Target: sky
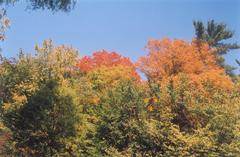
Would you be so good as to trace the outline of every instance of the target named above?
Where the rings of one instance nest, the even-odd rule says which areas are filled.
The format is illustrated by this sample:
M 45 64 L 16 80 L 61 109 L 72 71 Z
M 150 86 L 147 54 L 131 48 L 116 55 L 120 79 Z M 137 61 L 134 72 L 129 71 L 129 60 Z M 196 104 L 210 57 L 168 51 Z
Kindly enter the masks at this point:
M 240 0 L 77 0 L 75 8 L 68 13 L 60 12 L 53 13 L 46 10 L 31 11 L 26 9 L 27 4 L 21 0 L 13 6 L 7 7 L 7 15 L 11 21 L 11 26 L 6 33 L 7 38 L 1 45 L 3 55 L 9 57 L 15 57 L 20 49 L 28 53 L 34 53 L 34 45 L 41 45 L 44 39 L 52 39 L 55 45 L 64 44 L 79 49 L 79 56 L 89 55 L 98 50 L 105 50 L 118 52 L 124 56 L 126 56 L 135 61 L 141 56 L 146 55 L 147 51 L 144 48 L 148 40 L 153 39 L 160 39 L 166 37 L 173 39 L 183 39 L 190 42 L 194 35 L 193 20 L 200 20 L 206 23 L 209 20 L 213 19 L 217 22 L 222 22 L 227 24 L 228 28 L 234 31 L 235 35 L 229 42 L 240 42 Z M 233 50 L 225 57 L 228 64 L 236 65 L 235 59 L 240 59 L 240 50 Z

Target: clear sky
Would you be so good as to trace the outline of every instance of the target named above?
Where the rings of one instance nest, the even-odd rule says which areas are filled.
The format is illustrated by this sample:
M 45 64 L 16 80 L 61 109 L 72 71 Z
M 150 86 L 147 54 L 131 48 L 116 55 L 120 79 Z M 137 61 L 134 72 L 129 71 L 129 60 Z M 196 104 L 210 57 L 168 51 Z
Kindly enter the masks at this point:
M 2 53 L 8 57 L 16 56 L 20 48 L 27 52 L 34 53 L 34 45 L 41 45 L 43 40 L 51 38 L 56 45 L 63 44 L 69 45 L 79 50 L 80 56 L 89 55 L 94 51 L 103 49 L 118 52 L 125 56 L 129 57 L 135 62 L 139 56 L 145 55 L 144 47 L 149 39 L 159 39 L 164 37 L 168 37 L 173 39 L 178 38 L 190 41 L 194 35 L 194 30 L 192 24 L 193 20 L 201 20 L 205 22 L 208 20 L 213 19 L 218 22 L 223 22 L 227 24 L 229 28 L 235 31 L 235 36 L 231 41 L 236 42 L 240 42 L 240 0 L 78 0 L 74 9 L 68 13 L 58 12 L 54 14 L 48 11 L 34 11 L 26 10 L 26 3 L 20 0 L 14 7 L 9 7 L 7 13 L 11 21 L 11 27 L 7 32 L 7 37 L 5 41 L 1 43 Z M 227 62 L 234 65 L 235 58 L 240 58 L 240 50 L 232 52 L 226 56 Z

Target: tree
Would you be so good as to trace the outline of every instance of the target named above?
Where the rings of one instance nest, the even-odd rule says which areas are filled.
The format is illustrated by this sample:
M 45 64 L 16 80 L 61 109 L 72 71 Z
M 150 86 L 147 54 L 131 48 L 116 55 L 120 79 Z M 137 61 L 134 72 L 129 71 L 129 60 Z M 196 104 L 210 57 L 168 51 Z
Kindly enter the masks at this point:
M 0 40 L 3 41 L 4 41 L 5 37 L 5 32 L 8 27 L 10 27 L 10 21 L 6 16 L 6 10 L 5 9 L 1 9 L 0 12 Z
M 42 47 L 37 46 L 35 47 L 36 53 L 36 57 L 34 58 L 36 61 L 36 67 L 39 68 L 39 76 L 37 76 L 43 80 L 46 79 L 52 79 L 50 78 L 58 79 L 64 82 L 65 81 L 69 80 L 78 75 L 78 70 L 77 72 L 76 66 L 78 59 L 78 51 L 72 47 L 68 47 L 64 45 L 61 45 L 57 47 L 54 47 L 52 40 L 44 40 Z
M 139 142 L 141 139 L 141 135 L 144 129 L 143 126 L 143 119 L 144 113 L 143 106 L 144 108 L 143 98 L 144 94 L 140 87 L 136 83 L 132 81 L 123 81 L 113 88 L 108 90 L 108 94 L 102 99 L 104 99 L 100 104 L 98 113 L 99 119 L 97 123 L 96 138 L 96 144 L 103 156 L 104 155 L 115 155 L 114 151 L 126 156 L 131 156 L 129 155 L 135 156 L 140 153 L 139 148 Z
M 73 90 L 74 84 L 74 79 L 78 76 L 78 71 L 74 69 L 77 62 L 77 51 L 71 48 L 65 46 L 53 47 L 51 40 L 44 41 L 43 47 L 36 47 L 36 56 L 27 55 L 22 52 L 20 52 L 17 59 L 10 59 L 2 58 L 0 67 L 1 71 L 0 80 L 0 86 L 2 86 L 0 93 L 0 97 L 3 102 L 1 105 L 1 115 L 4 123 L 11 132 L 13 141 L 9 144 L 19 143 L 12 146 L 13 151 L 30 154 L 37 156 L 45 153 L 73 153 L 71 146 L 71 144 L 74 140 L 69 141 L 68 139 L 75 135 L 74 131 L 75 123 L 77 123 L 76 112 L 77 104 L 75 101 L 76 97 Z M 46 139 L 52 140 L 54 143 Z M 51 135 L 53 139 L 50 138 Z
M 29 0 L 31 1 L 26 1 L 28 4 L 27 8 L 30 9 L 34 10 L 39 9 L 48 9 L 52 11 L 64 11 L 66 12 L 72 10 L 75 5 L 76 1 L 74 0 L 47 0 L 43 1 L 35 0 Z M 13 5 L 20 0 L 2 0 L 1 2 L 0 0 L 0 5 Z
M 160 89 L 158 90 L 154 89 L 154 91 L 160 91 L 160 93 L 155 93 L 154 95 L 150 95 L 149 102 L 154 110 L 158 110 L 159 106 L 154 104 L 152 100 L 156 99 L 169 105 L 173 116 L 172 123 L 178 125 L 181 131 L 190 132 L 199 127 L 206 125 L 201 118 L 202 117 L 201 113 L 194 113 L 193 110 L 197 110 L 195 105 L 201 102 L 202 103 L 219 102 L 223 101 L 227 97 L 225 93 L 230 92 L 233 88 L 233 83 L 229 77 L 224 74 L 224 70 L 218 66 L 213 52 L 206 43 L 202 43 L 201 51 L 200 52 L 196 40 L 189 43 L 182 40 L 174 40 L 165 39 L 161 40 L 150 40 L 147 46 L 149 50 L 149 54 L 145 57 L 140 58 L 137 64 L 139 68 L 147 77 L 149 81 L 149 87 L 152 91 L 152 87 Z
M 12 139 L 15 144 L 15 149 L 17 149 L 12 151 L 20 155 L 31 156 L 55 156 L 56 154 L 61 155 L 72 155 L 72 149 L 67 147 L 69 140 L 75 136 L 76 134 L 75 124 L 77 123 L 76 111 L 72 96 L 67 93 L 64 88 L 59 87 L 59 85 L 54 80 L 48 82 L 39 89 L 35 94 L 28 98 L 28 101 L 22 106 L 18 109 L 7 113 L 3 115 L 3 120 L 5 124 L 12 132 Z
M 133 63 L 131 63 L 129 59 L 121 56 L 118 54 L 114 53 L 102 52 L 94 53 L 93 57 L 89 57 L 87 56 L 82 58 L 77 66 L 81 72 L 84 72 L 79 80 L 78 90 L 81 103 L 80 103 L 83 107 L 84 114 L 88 113 L 87 117 L 88 116 L 96 118 L 97 110 L 96 110 L 101 102 L 101 99 L 107 95 L 109 89 L 113 89 L 114 88 L 124 81 L 136 81 L 140 84 L 140 78 L 136 72 Z
M 77 51 L 71 48 L 64 46 L 63 45 L 55 48 L 50 39 L 43 42 L 43 47 L 41 48 L 37 46 L 36 49 L 36 56 L 32 56 L 31 54 L 25 54 L 21 51 L 17 59 L 10 59 L 2 58 L 1 67 L 2 71 L 0 79 L 1 90 L 0 95 L 3 100 L 3 106 L 9 109 L 12 108 L 17 108 L 16 104 L 20 105 L 29 97 L 37 91 L 42 83 L 44 83 L 49 80 L 54 79 L 58 80 L 60 84 L 71 85 L 71 79 L 78 75 L 74 68 L 77 62 Z
M 201 51 L 199 51 L 196 41 L 192 41 L 190 44 L 182 40 L 177 40 L 163 39 L 161 40 L 152 40 L 148 42 L 147 47 L 150 53 L 145 57 L 141 57 L 137 63 L 138 67 L 149 79 L 164 85 L 167 85 L 170 80 L 175 80 L 174 84 L 178 83 L 181 75 L 186 75 L 191 81 L 193 86 L 197 85 L 197 89 L 200 89 L 204 82 L 212 83 L 216 87 L 223 89 L 227 89 L 232 86 L 232 83 L 228 76 L 225 76 L 222 68 L 218 66 L 213 50 L 204 42 L 201 47 Z
M 78 66 L 79 67 L 81 71 L 86 72 L 93 71 L 93 70 L 101 67 L 102 66 L 109 67 L 113 67 L 121 65 L 121 66 L 126 67 L 126 68 L 131 70 L 132 76 L 137 79 L 141 79 L 140 78 L 136 71 L 135 65 L 131 62 L 129 58 L 121 56 L 121 55 L 115 52 L 109 52 L 104 50 L 102 51 L 98 51 L 92 54 L 94 55 L 90 56 L 86 56 L 80 59 Z
M 235 33 L 229 30 L 228 31 L 226 24 L 221 23 L 217 23 L 213 20 L 210 21 L 208 21 L 207 26 L 204 26 L 203 22 L 199 21 L 194 21 L 193 23 L 195 30 L 196 37 L 199 42 L 207 42 L 211 48 L 215 48 L 215 53 L 217 57 L 219 65 L 225 68 L 226 73 L 231 76 L 235 75 L 234 74 L 233 71 L 235 68 L 231 66 L 225 64 L 224 61 L 223 55 L 227 54 L 230 50 L 236 49 L 240 49 L 240 45 L 236 43 L 227 43 L 223 41 L 232 38 L 234 34 Z

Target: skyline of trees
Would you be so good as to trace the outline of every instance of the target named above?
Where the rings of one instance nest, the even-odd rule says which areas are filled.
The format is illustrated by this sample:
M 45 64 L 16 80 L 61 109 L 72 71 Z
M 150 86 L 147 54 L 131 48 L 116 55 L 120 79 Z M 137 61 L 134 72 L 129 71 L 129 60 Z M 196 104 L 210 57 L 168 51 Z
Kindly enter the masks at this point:
M 148 55 L 141 57 L 135 64 L 129 59 L 115 52 L 98 51 L 89 56 L 79 57 L 77 50 L 66 45 L 54 46 L 51 40 L 45 40 L 41 46 L 37 46 L 35 55 L 25 53 L 21 51 L 17 57 L 9 59 L 1 57 L 0 67 L 1 129 L 2 139 L 6 140 L 0 148 L 3 155 L 16 156 L 67 156 L 117 156 L 122 157 L 129 156 L 222 156 L 239 156 L 240 134 L 240 114 L 239 75 L 232 78 L 224 72 L 223 68 L 217 64 L 217 60 L 213 49 L 206 43 L 202 43 L 200 50 L 196 40 L 189 42 L 179 39 L 171 40 L 166 38 L 158 40 L 151 40 L 147 43 Z M 137 73 L 137 69 L 146 74 L 146 79 L 141 79 Z
M 138 58 L 136 62 L 114 51 L 100 50 L 86 56 L 81 56 L 75 48 L 64 45 L 54 45 L 52 39 L 44 40 L 42 44 L 35 46 L 35 53 L 25 53 L 22 49 L 16 57 L 8 58 L 0 54 L 0 156 L 13 157 L 97 157 L 216 157 L 239 157 L 240 149 L 240 76 L 233 73 L 234 68 L 225 64 L 223 56 L 231 50 L 240 48 L 238 43 L 226 43 L 225 40 L 233 38 L 234 33 L 224 24 L 209 20 L 206 26 L 200 21 L 193 21 L 196 35 L 191 41 L 165 38 L 149 40 L 145 46 L 147 54 Z M 76 0 L 49 0 L 45 1 L 29 0 L 29 9 L 48 9 L 54 12 L 61 11 L 68 12 L 74 7 Z M 0 31 L 0 40 L 4 41 L 6 28 L 10 25 L 4 9 L 0 13 L 1 26 Z M 11 5 L 17 1 L 0 1 L 1 5 L 5 4 Z

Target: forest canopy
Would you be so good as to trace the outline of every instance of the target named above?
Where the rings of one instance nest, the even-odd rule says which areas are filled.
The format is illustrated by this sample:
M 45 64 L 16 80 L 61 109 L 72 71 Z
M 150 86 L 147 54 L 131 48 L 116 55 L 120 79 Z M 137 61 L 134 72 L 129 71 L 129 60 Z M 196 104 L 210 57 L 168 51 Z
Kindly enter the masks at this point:
M 0 156 L 15 157 L 236 157 L 240 156 L 240 76 L 234 72 L 235 68 L 225 62 L 224 55 L 235 49 L 240 49 L 240 44 L 225 41 L 234 37 L 234 32 L 228 29 L 226 24 L 210 20 L 205 24 L 201 21 L 194 21 L 195 36 L 189 41 L 181 39 L 174 39 L 166 38 L 149 40 L 145 46 L 146 54 L 138 58 L 136 62 L 116 51 L 101 50 L 94 52 L 90 55 L 83 56 L 75 48 L 65 45 L 56 45 L 49 39 L 43 41 L 42 45 L 35 46 L 35 53 L 27 53 L 22 50 L 14 57 L 8 58 L 0 54 Z M 68 12 L 74 8 L 76 0 L 28 0 L 25 7 L 31 10 L 47 9 L 54 13 L 59 11 Z M 4 8 L 0 10 L 0 40 L 4 41 L 6 36 L 5 31 L 11 25 Z M 12 6 L 21 1 L 17 0 L 0 0 L 0 6 Z M 240 61 L 236 61 L 240 66 Z
M 146 46 L 148 54 L 139 58 L 136 63 L 116 52 L 111 52 L 104 50 L 95 52 L 90 56 L 81 56 L 76 49 L 65 45 L 55 46 L 51 40 L 45 40 L 42 46 L 36 46 L 34 55 L 21 51 L 16 58 L 9 59 L 1 56 L 0 69 L 1 137 L 4 142 L 1 146 L 1 153 L 5 155 L 22 156 L 122 156 L 228 156 L 238 156 L 240 143 L 240 112 L 239 76 L 228 76 L 223 66 L 218 65 L 218 59 L 216 55 L 216 49 L 212 47 L 205 41 L 194 39 L 190 42 L 179 39 L 172 40 L 168 38 L 149 40 Z M 138 70 L 145 74 L 144 79 L 139 76 Z

